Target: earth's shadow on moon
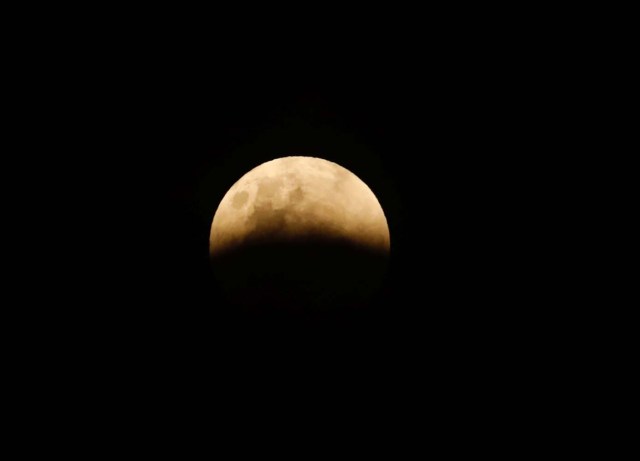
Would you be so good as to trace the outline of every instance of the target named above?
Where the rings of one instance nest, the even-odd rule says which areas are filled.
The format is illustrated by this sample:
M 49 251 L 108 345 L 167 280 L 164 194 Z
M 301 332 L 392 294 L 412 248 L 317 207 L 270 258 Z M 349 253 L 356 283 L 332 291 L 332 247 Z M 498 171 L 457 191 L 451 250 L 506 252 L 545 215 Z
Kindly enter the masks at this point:
M 213 274 L 235 314 L 249 320 L 324 324 L 348 323 L 366 311 L 382 288 L 388 264 L 388 253 L 374 250 L 345 239 L 317 235 L 283 239 L 268 237 L 247 242 L 237 247 L 212 256 L 210 260 Z

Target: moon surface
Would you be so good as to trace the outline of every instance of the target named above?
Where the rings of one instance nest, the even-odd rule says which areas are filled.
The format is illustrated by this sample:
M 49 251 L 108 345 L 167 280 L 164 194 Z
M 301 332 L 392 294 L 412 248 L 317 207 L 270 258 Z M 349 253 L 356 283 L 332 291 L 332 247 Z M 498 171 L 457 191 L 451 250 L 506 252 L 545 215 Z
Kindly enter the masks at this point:
M 390 236 L 386 217 L 379 202 L 368 186 L 353 173 L 337 164 L 320 158 L 295 156 L 280 158 L 261 164 L 241 177 L 227 192 L 218 206 L 211 227 L 209 250 L 215 273 L 233 301 L 261 309 L 267 306 L 275 308 L 286 307 L 299 310 L 356 305 L 360 305 L 374 293 L 379 285 L 390 249 Z
M 285 240 L 313 236 L 343 239 L 381 251 L 389 252 L 390 242 L 389 231 L 385 215 L 376 197 L 363 181 L 346 169 L 330 161 L 312 157 L 284 157 L 264 163 L 250 171 L 232 186 L 222 200 L 214 216 L 210 237 L 210 251 L 212 255 L 252 241 L 265 240 Z

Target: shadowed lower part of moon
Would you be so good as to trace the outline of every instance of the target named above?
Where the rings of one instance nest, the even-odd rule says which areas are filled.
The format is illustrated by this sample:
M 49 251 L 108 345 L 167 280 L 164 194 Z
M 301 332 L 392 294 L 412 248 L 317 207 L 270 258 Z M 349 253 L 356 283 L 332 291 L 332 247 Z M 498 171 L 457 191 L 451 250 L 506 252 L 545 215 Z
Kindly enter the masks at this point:
M 268 236 L 227 252 L 222 252 L 212 257 L 215 275 L 229 300 L 239 308 L 255 313 L 266 314 L 275 312 L 300 313 L 318 313 L 365 307 L 371 304 L 382 285 L 388 262 L 388 254 L 342 239 L 328 238 L 322 235 L 280 239 Z

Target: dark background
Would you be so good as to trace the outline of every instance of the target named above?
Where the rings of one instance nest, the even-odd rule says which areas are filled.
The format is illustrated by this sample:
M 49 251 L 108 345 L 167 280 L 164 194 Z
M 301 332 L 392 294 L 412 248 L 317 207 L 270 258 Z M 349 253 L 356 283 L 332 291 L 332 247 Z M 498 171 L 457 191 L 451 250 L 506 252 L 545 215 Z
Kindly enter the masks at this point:
M 173 442 L 181 456 L 193 445 L 216 451 L 233 440 L 232 450 L 265 447 L 260 434 L 289 447 L 305 436 L 318 439 L 304 448 L 315 452 L 337 436 L 361 448 L 417 451 L 509 449 L 509 441 L 528 451 L 543 439 L 566 439 L 568 415 L 592 411 L 578 391 L 584 384 L 562 381 L 579 358 L 592 359 L 571 333 L 578 331 L 603 341 L 598 331 L 580 326 L 587 303 L 575 302 L 585 283 L 570 285 L 574 245 L 587 262 L 591 253 L 578 242 L 583 230 L 562 230 L 562 220 L 586 199 L 570 180 L 581 175 L 587 183 L 597 179 L 575 169 L 585 162 L 576 141 L 593 139 L 577 113 L 589 118 L 592 92 L 583 77 L 592 73 L 591 50 L 567 24 L 579 22 L 575 12 L 563 17 L 552 10 L 535 12 L 453 4 L 442 9 L 420 4 L 413 11 L 394 5 L 338 7 L 310 4 L 295 11 L 270 4 L 244 6 L 236 16 L 220 11 L 181 15 L 174 7 L 89 11 L 53 9 L 64 21 L 39 8 L 24 17 L 37 34 L 20 25 L 7 43 L 20 62 L 6 67 L 22 84 L 5 86 L 20 106 L 9 117 L 25 127 L 13 151 L 7 148 L 5 178 L 26 172 L 9 191 L 8 200 L 22 212 L 16 222 L 27 243 L 4 242 L 21 256 L 14 272 L 27 273 L 27 285 L 5 283 L 19 293 L 7 297 L 7 312 L 19 311 L 26 321 L 20 326 L 6 321 L 6 330 L 18 333 L 8 352 L 25 372 L 9 373 L 29 394 L 16 400 L 22 417 L 62 441 L 102 450 L 123 439 L 165 451 Z M 363 179 L 380 201 L 389 222 L 392 248 L 388 278 L 374 304 L 356 315 L 303 322 L 293 317 L 264 321 L 234 313 L 210 276 L 207 253 L 211 219 L 222 196 L 239 177 L 262 162 L 285 155 L 314 155 L 339 163 Z M 579 48 L 589 57 L 585 72 L 564 73 Z M 553 36 L 554 20 L 565 41 Z
M 538 245 L 532 234 L 546 231 L 536 219 L 528 185 L 541 158 L 537 134 L 545 128 L 538 111 L 543 90 L 533 68 L 518 58 L 528 53 L 521 43 L 508 44 L 504 37 L 478 39 L 478 27 L 461 35 L 444 27 L 429 30 L 424 37 L 360 39 L 342 43 L 295 41 L 291 36 L 276 44 L 254 38 L 247 44 L 225 36 L 196 40 L 132 40 L 104 61 L 112 46 L 90 48 L 92 59 L 77 79 L 81 95 L 74 131 L 82 132 L 81 180 L 92 193 L 75 211 L 81 224 L 73 235 L 88 242 L 78 295 L 82 306 L 69 315 L 69 325 L 91 345 L 87 363 L 111 363 L 119 376 L 139 382 L 143 401 L 170 388 L 194 405 L 237 397 L 257 404 L 291 399 L 293 395 L 356 401 L 372 411 L 371 400 L 386 407 L 431 404 L 445 413 L 449 405 L 483 405 L 498 395 L 520 389 L 517 383 L 533 379 L 528 373 L 545 341 L 537 328 L 553 317 L 536 292 L 546 277 L 529 262 Z M 252 168 L 267 160 L 290 155 L 310 155 L 336 162 L 359 176 L 374 191 L 388 218 L 392 250 L 387 280 L 371 308 L 347 319 L 326 318 L 310 325 L 289 317 L 265 323 L 232 313 L 211 276 L 207 254 L 210 225 L 218 203 L 231 185 Z
M 152 335 L 207 341 L 218 334 L 242 333 L 241 321 L 224 316 L 227 307 L 210 277 L 207 258 L 210 224 L 221 197 L 240 176 L 264 161 L 287 155 L 311 155 L 334 161 L 358 175 L 376 194 L 387 216 L 393 243 L 388 281 L 370 316 L 363 314 L 367 342 L 373 349 L 407 348 L 413 354 L 431 342 L 448 344 L 448 351 L 467 347 L 469 353 L 519 331 L 524 316 L 511 306 L 526 303 L 526 293 L 512 297 L 520 275 L 513 263 L 523 243 L 516 240 L 520 229 L 518 198 L 513 185 L 524 179 L 527 139 L 519 139 L 519 111 L 514 110 L 526 89 L 500 79 L 505 67 L 483 60 L 452 64 L 443 56 L 423 59 L 412 67 L 394 67 L 377 60 L 365 64 L 309 62 L 279 68 L 275 61 L 251 60 L 236 68 L 229 60 L 202 67 L 186 64 L 180 54 L 162 58 L 160 66 L 120 85 L 124 95 L 114 126 L 125 148 L 114 147 L 115 171 L 112 194 L 117 203 L 114 234 L 126 244 L 117 246 L 123 262 L 114 275 L 133 291 L 122 291 L 124 308 L 141 329 L 148 321 Z M 242 342 L 269 343 L 270 333 L 254 325 Z M 295 333 L 296 325 L 283 325 L 275 336 Z M 332 345 L 329 332 L 319 340 Z M 139 296 L 130 308 L 127 296 Z

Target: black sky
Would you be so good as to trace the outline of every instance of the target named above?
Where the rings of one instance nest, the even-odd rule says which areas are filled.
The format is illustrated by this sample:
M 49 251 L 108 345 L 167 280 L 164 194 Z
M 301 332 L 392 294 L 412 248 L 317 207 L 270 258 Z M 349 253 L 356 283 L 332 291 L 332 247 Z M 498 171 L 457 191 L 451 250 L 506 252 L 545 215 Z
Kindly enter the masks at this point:
M 568 31 L 569 44 L 540 47 L 549 29 L 530 12 L 455 4 L 438 6 L 353 5 L 356 12 L 317 3 L 283 8 L 269 4 L 245 6 L 233 19 L 217 3 L 215 13 L 179 15 L 174 5 L 106 11 L 66 13 L 67 25 L 45 15 L 42 37 L 25 28 L 10 36 L 10 48 L 31 39 L 34 50 L 16 53 L 35 67 L 8 66 L 23 76 L 27 88 L 6 87 L 21 105 L 12 118 L 33 117 L 44 126 L 29 125 L 14 157 L 25 162 L 26 179 L 8 195 L 11 202 L 33 194 L 33 205 L 20 205 L 33 220 L 28 237 L 38 256 L 27 260 L 34 283 L 20 288 L 19 303 L 34 295 L 38 302 L 18 308 L 25 313 L 27 333 L 9 345 L 35 349 L 32 360 L 20 360 L 24 368 L 38 371 L 26 400 L 56 402 L 45 429 L 62 427 L 71 442 L 89 440 L 60 423 L 69 416 L 88 431 L 108 438 L 92 448 L 101 450 L 120 437 L 143 441 L 144 449 L 163 448 L 184 433 L 187 443 L 178 442 L 181 456 L 195 441 L 216 453 L 232 433 L 241 437 L 231 448 L 264 447 L 253 435 L 274 431 L 285 446 L 298 437 L 292 429 L 321 439 L 304 447 L 314 452 L 338 432 L 362 449 L 388 444 L 395 458 L 404 446 L 431 455 L 439 441 L 447 452 L 460 447 L 479 453 L 483 441 L 499 446 L 525 432 L 520 421 L 532 422 L 534 440 L 519 447 L 527 451 L 553 424 L 564 425 L 548 395 L 571 395 L 558 378 L 581 352 L 568 333 L 576 329 L 571 290 L 561 297 L 552 292 L 570 276 L 567 247 L 574 235 L 558 234 L 562 215 L 572 210 L 571 200 L 556 203 L 553 178 L 572 189 L 560 158 L 572 149 L 573 139 L 554 140 L 572 121 L 567 89 L 575 88 L 573 76 L 562 79 L 562 66 L 580 46 L 581 35 Z M 387 281 L 370 308 L 352 315 L 319 317 L 311 321 L 290 317 L 263 319 L 233 313 L 211 276 L 208 254 L 210 224 L 219 201 L 234 182 L 259 163 L 288 155 L 311 155 L 334 161 L 356 174 L 375 192 L 390 226 L 391 258 Z M 577 110 L 590 105 L 589 91 L 579 91 Z M 40 416 L 25 410 L 20 413 L 39 424 Z M 104 431 L 89 423 L 96 418 L 107 426 Z M 554 341 L 570 345 L 560 354 Z M 574 13 L 560 21 L 575 23 Z M 572 201 L 582 190 L 571 189 Z M 541 15 L 556 19 L 554 10 Z
M 116 167 L 113 197 L 123 202 L 115 223 L 126 244 L 120 248 L 135 267 L 134 274 L 142 299 L 139 306 L 145 317 L 160 309 L 165 328 L 173 324 L 172 317 L 185 328 L 197 318 L 198 329 L 211 322 L 219 303 L 205 268 L 210 223 L 220 198 L 237 179 L 250 169 L 267 160 L 288 155 L 311 155 L 337 162 L 357 174 L 376 194 L 387 216 L 392 238 L 392 260 L 389 287 L 379 303 L 384 320 L 376 319 L 376 328 L 393 329 L 394 336 L 419 339 L 421 329 L 449 330 L 460 339 L 468 333 L 480 341 L 478 322 L 489 332 L 503 313 L 499 306 L 508 291 L 503 278 L 509 271 L 503 245 L 512 239 L 515 223 L 508 218 L 515 204 L 505 186 L 517 180 L 519 161 L 515 138 L 519 128 L 510 106 L 519 96 L 516 88 L 502 86 L 499 69 L 486 76 L 490 63 L 451 63 L 444 56 L 432 62 L 428 56 L 402 67 L 375 60 L 365 65 L 308 60 L 281 69 L 276 61 L 248 59 L 237 67 L 230 61 L 185 67 L 180 56 L 172 55 L 115 89 L 119 104 L 113 123 L 118 142 L 105 159 Z
M 396 395 L 421 395 L 421 389 L 435 386 L 435 393 L 452 396 L 468 382 L 510 373 L 539 343 L 526 341 L 549 313 L 536 306 L 535 279 L 521 267 L 535 243 L 525 234 L 537 225 L 526 217 L 528 205 L 520 186 L 530 180 L 529 167 L 538 163 L 532 106 L 538 90 L 516 59 L 518 47 L 507 49 L 467 37 L 428 33 L 432 40 L 358 42 L 348 47 L 299 44 L 286 49 L 257 41 L 241 48 L 219 40 L 216 46 L 193 46 L 186 40 L 147 47 L 139 39 L 111 60 L 115 65 L 99 65 L 87 72 L 94 76 L 83 84 L 76 131 L 81 131 L 88 165 L 79 178 L 98 193 L 78 209 L 90 243 L 81 319 L 71 315 L 85 336 L 100 344 L 103 356 L 116 356 L 135 374 L 169 369 L 177 387 L 179 375 L 202 391 L 214 382 L 233 394 L 239 384 L 232 376 L 245 376 L 244 383 L 319 365 L 335 379 L 362 371 L 380 375 Z M 311 155 L 334 161 L 358 175 L 376 194 L 388 218 L 392 249 L 388 280 L 371 310 L 349 319 L 325 319 L 310 325 L 287 319 L 266 324 L 232 315 L 209 274 L 208 243 L 211 219 L 224 194 L 245 172 L 265 161 L 288 155 Z

